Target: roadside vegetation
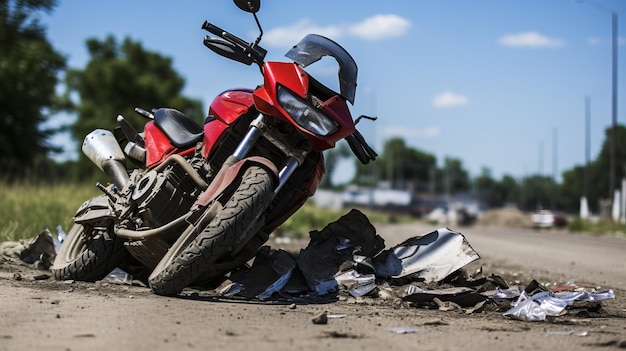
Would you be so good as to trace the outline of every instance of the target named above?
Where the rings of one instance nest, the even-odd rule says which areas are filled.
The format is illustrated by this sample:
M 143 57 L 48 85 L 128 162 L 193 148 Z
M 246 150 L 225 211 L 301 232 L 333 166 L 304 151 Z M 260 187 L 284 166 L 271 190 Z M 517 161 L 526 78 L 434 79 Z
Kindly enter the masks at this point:
M 60 224 L 66 233 L 73 225 L 72 218 L 76 210 L 85 200 L 102 194 L 93 184 L 71 184 L 67 183 L 49 184 L 44 184 L 33 181 L 20 181 L 16 182 L 0 181 L 0 236 L 0 241 L 15 241 L 36 236 L 46 227 L 50 229 L 52 233 L 56 233 L 56 226 Z M 335 210 L 320 208 L 307 204 L 281 226 L 275 234 L 281 236 L 306 237 L 311 230 L 321 230 L 328 224 L 335 221 L 345 214 L 350 210 Z M 403 222 L 417 220 L 413 217 L 393 215 L 361 209 L 372 222 L 379 223 Z
M 570 232 L 587 233 L 595 235 L 609 235 L 626 239 L 626 225 L 613 222 L 607 219 L 593 220 L 595 221 L 585 220 L 579 217 L 575 217 L 568 224 L 568 229 Z
M 102 194 L 95 186 L 88 184 L 72 184 L 68 183 L 58 184 L 48 184 L 31 181 L 0 181 L 0 241 L 16 241 L 20 239 L 33 237 L 39 234 L 47 226 L 52 233 L 56 233 L 56 228 L 59 224 L 66 233 L 71 228 L 73 215 L 77 209 L 86 199 Z
M 36 236 L 46 227 L 50 229 L 52 233 L 56 233 L 56 228 L 59 224 L 67 233 L 73 224 L 72 218 L 76 210 L 85 200 L 102 194 L 92 183 L 61 183 L 51 184 L 28 180 L 16 181 L 0 180 L 0 241 L 15 241 Z M 310 204 L 306 204 L 275 231 L 273 235 L 306 238 L 311 230 L 320 230 L 330 223 L 335 221 L 347 213 L 349 209 L 336 210 L 317 207 Z M 614 223 L 608 220 L 589 221 L 574 217 L 569 223 L 567 228 L 569 232 L 590 233 L 596 235 L 610 235 L 626 238 L 626 225 Z M 371 222 L 376 224 L 385 223 L 404 223 L 419 220 L 409 215 L 396 215 L 360 208 L 362 212 L 366 214 Z

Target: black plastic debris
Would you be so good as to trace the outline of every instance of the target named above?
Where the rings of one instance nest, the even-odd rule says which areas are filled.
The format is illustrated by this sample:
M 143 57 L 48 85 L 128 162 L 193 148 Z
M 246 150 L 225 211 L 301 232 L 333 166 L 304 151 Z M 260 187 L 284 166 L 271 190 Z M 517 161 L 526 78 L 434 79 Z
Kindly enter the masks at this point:
M 264 246 L 259 251 L 250 269 L 242 269 L 232 274 L 230 279 L 233 283 L 221 293 L 228 296 L 237 295 L 248 298 L 257 298 L 261 300 L 265 300 L 269 298 L 276 292 L 282 290 L 290 279 L 293 272 L 296 266 L 296 261 L 289 253 L 283 250 L 272 250 L 268 246 Z
M 362 257 L 374 257 L 385 247 L 384 239 L 377 234 L 376 230 L 365 215 L 357 210 L 353 210 L 319 231 L 310 232 L 310 241 L 307 247 L 300 252 L 297 262 L 310 290 L 320 295 L 336 292 L 338 288 L 335 276 L 347 268 L 354 267 L 362 263 L 357 262 L 363 262 Z M 358 259 L 355 261 L 355 254 Z
M 463 308 L 464 307 L 472 307 L 487 300 L 486 297 L 476 292 L 476 290 L 466 287 L 457 287 L 438 289 L 429 289 L 427 290 L 411 285 L 407 289 L 407 295 L 402 299 L 405 301 L 411 302 L 418 305 L 431 304 L 437 299 L 443 302 L 452 302 Z

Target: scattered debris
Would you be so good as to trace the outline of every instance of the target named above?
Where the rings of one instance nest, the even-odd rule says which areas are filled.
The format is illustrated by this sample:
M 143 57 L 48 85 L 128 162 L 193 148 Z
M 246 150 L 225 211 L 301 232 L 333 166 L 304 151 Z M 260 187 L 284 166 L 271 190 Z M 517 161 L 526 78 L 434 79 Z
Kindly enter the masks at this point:
M 526 293 L 527 288 L 518 298 L 516 302 L 511 304 L 513 307 L 503 315 L 516 319 L 527 321 L 543 321 L 549 316 L 559 316 L 564 312 L 565 308 L 571 305 L 576 301 L 597 301 L 607 299 L 615 298 L 614 292 L 610 290 L 599 292 L 586 292 L 588 291 L 554 293 L 550 291 L 542 291 L 530 296 Z
M 37 281 L 38 280 L 46 280 L 50 278 L 50 275 L 46 274 L 38 274 L 40 275 L 35 275 L 33 278 L 33 280 Z
M 127 285 L 132 285 L 133 281 L 133 276 L 130 274 L 119 268 L 115 268 L 106 276 L 102 279 L 105 283 L 106 282 L 114 284 Z
M 375 258 L 374 263 L 376 270 L 376 275 L 383 277 L 399 278 L 408 277 L 419 281 L 430 282 L 442 280 L 455 271 L 476 260 L 481 258 L 471 247 L 463 235 L 445 228 L 441 228 L 421 237 L 411 238 L 387 251 Z
M 311 240 L 306 248 L 301 251 L 297 260 L 298 267 L 303 274 L 309 289 L 320 295 L 337 292 L 338 286 L 335 276 L 343 267 L 356 265 L 354 256 L 375 257 L 384 247 L 384 240 L 376 234 L 376 230 L 364 214 L 357 210 L 353 210 L 334 222 L 329 224 L 322 231 L 311 231 L 310 236 Z
M 327 324 L 328 322 L 328 316 L 326 312 L 324 312 L 316 316 L 312 319 L 313 324 Z
M 442 302 L 450 302 L 455 304 L 460 307 L 472 307 L 481 302 L 485 301 L 486 297 L 478 293 L 473 289 L 465 287 L 460 287 L 440 289 L 434 289 L 424 290 L 411 284 L 407 289 L 407 295 L 402 299 L 417 304 L 422 304 L 436 302 L 435 299 L 436 299 Z
M 552 335 L 561 335 L 580 336 L 588 336 L 589 333 L 586 331 L 547 331 L 547 334 Z
M 30 239 L 25 239 L 15 242 L 8 241 L 0 243 L 0 254 L 7 257 L 20 259 L 22 261 L 28 264 L 32 264 L 43 270 L 48 270 L 52 265 L 56 256 L 56 252 L 54 244 L 53 237 L 48 228 L 44 228 L 42 232 L 37 236 Z
M 406 327 L 395 327 L 388 330 L 392 333 L 399 334 L 403 334 L 416 333 L 420 331 L 419 329 Z
M 283 250 L 272 250 L 268 247 L 264 245 L 259 251 L 251 268 L 249 269 L 242 269 L 231 274 L 230 280 L 233 282 L 223 293 L 227 296 L 231 296 L 236 294 L 248 298 L 257 298 L 261 300 L 265 300 L 269 298 L 276 292 L 280 291 L 288 282 L 296 266 L 296 261 L 289 253 Z
M 604 312 L 599 301 L 616 298 L 613 290 L 602 290 L 598 287 L 573 281 L 560 285 L 553 283 L 542 284 L 534 280 L 524 287 L 519 285 L 509 286 L 503 278 L 497 275 L 485 275 L 481 268 L 468 275 L 464 267 L 480 258 L 463 235 L 447 228 L 440 228 L 424 235 L 411 238 L 387 250 L 384 241 L 365 215 L 357 210 L 353 210 L 319 231 L 311 231 L 309 244 L 297 254 L 264 246 L 260 248 L 251 265 L 245 265 L 230 274 L 219 293 L 222 298 L 240 298 L 265 301 L 270 299 L 290 303 L 287 308 L 296 309 L 296 303 L 304 303 L 353 299 L 358 302 L 365 296 L 387 300 L 413 307 L 465 313 L 479 313 L 486 309 L 498 311 L 512 319 L 527 321 L 551 320 L 566 313 L 583 318 L 600 317 Z M 52 265 L 58 246 L 66 238 L 62 228 L 58 227 L 55 238 L 46 227 L 36 238 L 16 242 L 0 243 L 0 254 L 47 270 Z M 132 284 L 133 276 L 117 267 L 101 281 L 96 282 L 92 289 L 96 290 L 109 284 Z M 346 317 L 346 315 L 323 312 L 311 319 L 314 324 L 327 324 L 329 319 Z M 587 331 L 547 331 L 551 335 L 587 336 Z M 415 333 L 420 329 L 399 327 L 389 330 L 395 333 Z M 51 277 L 47 274 L 34 275 L 33 280 L 45 280 Z M 18 281 L 25 279 L 16 271 L 11 278 Z M 338 333 L 335 337 L 355 337 Z M 437 320 L 438 326 L 448 324 Z

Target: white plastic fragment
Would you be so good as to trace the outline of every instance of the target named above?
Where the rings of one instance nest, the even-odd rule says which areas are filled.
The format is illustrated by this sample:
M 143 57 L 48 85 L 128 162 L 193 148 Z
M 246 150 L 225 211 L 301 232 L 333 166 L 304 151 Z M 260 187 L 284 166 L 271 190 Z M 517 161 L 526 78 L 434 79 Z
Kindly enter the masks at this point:
M 529 321 L 540 321 L 545 320 L 547 316 L 557 316 L 561 314 L 566 307 L 576 301 L 597 301 L 610 298 L 614 298 L 614 294 L 611 289 L 606 291 L 597 293 L 581 292 L 563 294 L 559 293 L 558 296 L 550 291 L 541 292 L 529 297 L 524 291 L 516 302 L 511 305 L 515 306 L 502 315 L 508 316 L 514 319 Z
M 373 290 L 377 287 L 374 274 L 367 274 L 363 275 L 359 274 L 356 270 L 352 269 L 341 274 L 335 277 L 336 282 L 346 287 L 351 295 L 354 297 L 360 297 L 365 295 Z
M 383 261 L 375 262 L 376 276 L 399 278 L 409 276 L 415 277 L 427 282 L 440 281 L 458 269 L 480 258 L 476 251 L 471 247 L 463 235 L 445 228 L 440 228 L 419 238 L 412 238 L 390 249 Z
M 584 336 L 588 336 L 589 333 L 586 331 L 547 331 L 547 334 L 552 335 L 563 335 L 580 336 L 580 337 Z
M 403 334 L 416 333 L 421 330 L 415 328 L 405 327 L 397 327 L 389 329 L 390 332 L 397 334 Z

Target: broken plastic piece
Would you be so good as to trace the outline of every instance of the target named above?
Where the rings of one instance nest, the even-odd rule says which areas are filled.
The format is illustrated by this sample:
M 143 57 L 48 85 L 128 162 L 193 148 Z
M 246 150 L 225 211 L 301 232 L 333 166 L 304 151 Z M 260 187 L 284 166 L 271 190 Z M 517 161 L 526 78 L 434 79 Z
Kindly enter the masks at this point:
M 47 269 L 51 266 L 56 256 L 56 250 L 55 252 L 53 237 L 48 228 L 44 228 L 42 232 L 36 237 L 27 241 L 20 241 L 20 245 L 16 245 L 16 249 L 22 249 L 19 253 L 20 259 L 29 264 L 33 264 L 38 260 L 42 268 Z
M 496 292 L 487 296 L 488 298 L 495 299 L 512 299 L 517 298 L 522 294 L 523 290 L 522 288 L 518 286 L 514 286 L 507 289 L 503 289 L 499 288 L 498 287 Z
M 406 327 L 397 327 L 389 329 L 390 332 L 397 334 L 402 334 L 415 333 L 419 331 L 419 329 Z
M 564 309 L 575 301 L 597 301 L 616 297 L 611 289 L 603 292 L 597 293 L 582 292 L 556 295 L 549 291 L 544 291 L 536 294 L 530 297 L 524 291 L 517 301 L 513 304 L 513 308 L 503 314 L 515 319 L 529 321 L 540 321 L 545 320 L 547 316 L 557 316 L 561 314 Z
M 447 228 L 441 228 L 421 237 L 411 238 L 376 257 L 374 264 L 377 276 L 394 278 L 409 277 L 427 282 L 440 281 L 455 271 L 480 257 L 472 248 L 462 234 L 452 231 Z
M 56 237 L 54 236 L 53 235 L 53 240 L 56 252 L 59 252 L 60 248 L 66 237 L 66 234 L 63 229 L 61 225 L 60 224 L 56 226 L 57 233 Z
M 415 303 L 429 303 L 433 302 L 437 299 L 442 302 L 451 302 L 458 305 L 460 307 L 474 307 L 479 303 L 485 301 L 487 298 L 479 294 L 473 289 L 464 287 L 424 290 L 415 286 L 411 285 L 407 288 L 406 295 L 403 300 Z
M 355 256 L 368 257 L 374 257 L 385 247 L 383 238 L 376 234 L 376 230 L 365 215 L 357 210 L 352 210 L 334 222 L 329 224 L 320 231 L 310 231 L 310 241 L 307 247 L 301 251 L 297 261 L 298 266 L 304 277 L 310 290 L 320 295 L 336 292 L 338 287 L 335 275 L 342 270 L 341 267 L 350 262 L 354 267 Z
M 360 297 L 365 295 L 373 290 L 377 287 L 374 274 L 361 275 L 356 270 L 350 270 L 339 275 L 335 279 L 338 284 L 345 286 L 350 294 L 354 297 Z
M 586 331 L 547 331 L 547 334 L 552 335 L 562 335 L 581 336 L 588 336 L 588 332 Z
M 102 280 L 113 284 L 132 285 L 132 281 L 133 279 L 132 275 L 126 272 L 119 268 L 115 268 Z
M 230 278 L 234 283 L 240 284 L 231 286 L 224 293 L 225 296 L 229 296 L 238 295 L 249 298 L 257 298 L 264 300 L 269 298 L 276 292 L 280 291 L 288 282 L 296 266 L 295 259 L 287 252 L 283 250 L 272 250 L 268 246 L 264 246 L 259 251 L 251 268 L 233 273 Z

